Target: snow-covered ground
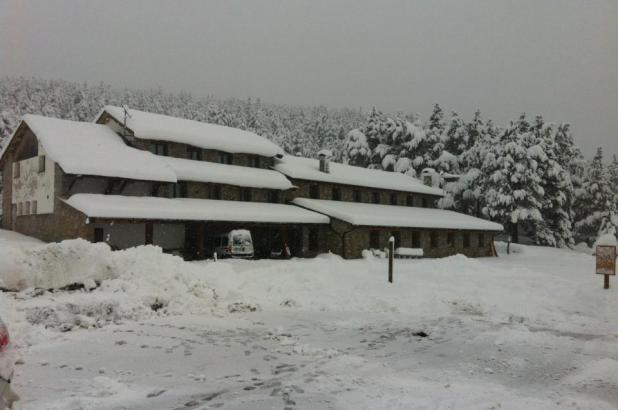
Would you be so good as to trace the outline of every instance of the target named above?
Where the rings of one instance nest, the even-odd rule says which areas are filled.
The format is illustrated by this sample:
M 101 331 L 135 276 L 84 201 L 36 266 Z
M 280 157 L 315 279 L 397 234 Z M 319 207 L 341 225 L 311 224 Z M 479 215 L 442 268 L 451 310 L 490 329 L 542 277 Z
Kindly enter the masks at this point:
M 18 256 L 11 259 L 12 272 L 23 272 L 22 286 L 60 287 L 84 275 L 87 290 L 42 291 L 31 288 L 3 295 L 1 313 L 9 323 L 21 357 L 16 367 L 15 388 L 22 397 L 24 409 L 400 409 L 423 408 L 457 409 L 618 408 L 618 284 L 609 290 L 602 290 L 602 278 L 594 274 L 594 257 L 580 252 L 536 247 L 515 246 L 516 253 L 498 258 L 471 259 L 461 256 L 440 259 L 396 260 L 394 284 L 388 284 L 385 259 L 344 260 L 329 254 L 312 260 L 185 262 L 150 246 L 112 253 L 80 241 L 46 245 L 18 241 L 0 230 L 0 246 Z M 4 279 L 9 265 L 1 260 L 0 273 Z

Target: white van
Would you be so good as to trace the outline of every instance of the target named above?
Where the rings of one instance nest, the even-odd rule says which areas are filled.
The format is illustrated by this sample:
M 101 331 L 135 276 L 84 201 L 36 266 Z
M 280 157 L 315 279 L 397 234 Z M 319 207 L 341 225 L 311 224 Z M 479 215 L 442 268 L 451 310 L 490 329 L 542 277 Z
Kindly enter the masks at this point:
M 218 235 L 214 239 L 214 243 L 215 251 L 218 257 L 247 258 L 254 258 L 254 249 L 251 234 L 249 230 L 241 229 L 237 229 Z

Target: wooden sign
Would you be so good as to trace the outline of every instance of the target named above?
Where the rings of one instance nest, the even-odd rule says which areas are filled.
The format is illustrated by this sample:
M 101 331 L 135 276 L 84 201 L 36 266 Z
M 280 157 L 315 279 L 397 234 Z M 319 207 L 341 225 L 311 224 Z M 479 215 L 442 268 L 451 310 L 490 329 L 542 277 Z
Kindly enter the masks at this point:
M 596 273 L 603 275 L 616 275 L 616 246 L 599 245 L 596 249 Z

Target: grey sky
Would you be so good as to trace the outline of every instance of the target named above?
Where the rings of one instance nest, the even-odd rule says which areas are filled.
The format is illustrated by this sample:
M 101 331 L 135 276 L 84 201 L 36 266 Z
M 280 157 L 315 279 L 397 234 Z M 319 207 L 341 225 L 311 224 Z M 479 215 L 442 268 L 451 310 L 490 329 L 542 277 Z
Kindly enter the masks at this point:
M 578 141 L 588 157 L 598 145 L 604 145 L 607 154 L 618 153 L 618 0 L 550 0 L 312 1 L 210 1 L 50 0 L 34 1 L 0 0 L 0 75 L 21 75 L 94 82 L 104 81 L 116 86 L 163 88 L 170 91 L 186 90 L 198 95 L 214 94 L 223 97 L 259 97 L 268 102 L 369 108 L 374 105 L 386 111 L 410 111 L 428 114 L 434 101 L 467 117 L 479 107 L 486 116 L 501 124 L 523 112 L 543 114 L 547 121 L 571 121 Z

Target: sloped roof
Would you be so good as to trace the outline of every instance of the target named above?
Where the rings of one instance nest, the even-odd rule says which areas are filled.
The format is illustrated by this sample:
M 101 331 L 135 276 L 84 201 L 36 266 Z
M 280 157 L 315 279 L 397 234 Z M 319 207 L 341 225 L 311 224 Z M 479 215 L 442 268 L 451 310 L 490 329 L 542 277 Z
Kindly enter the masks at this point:
M 405 174 L 364 168 L 332 162 L 329 166 L 330 171 L 326 173 L 319 170 L 319 160 L 287 155 L 280 159 L 277 159 L 274 168 L 290 178 L 314 181 L 335 183 L 349 185 L 426 194 L 440 196 L 444 196 L 443 190 L 438 188 L 426 186 L 417 179 Z
M 95 194 L 76 194 L 64 201 L 69 205 L 89 217 L 98 218 L 175 220 L 216 221 L 283 223 L 327 224 L 330 220 L 327 216 L 298 207 L 290 205 L 270 203 L 217 200 L 186 198 L 173 198 L 145 197 Z
M 135 137 L 142 139 L 158 140 L 182 143 L 206 149 L 213 149 L 233 153 L 244 153 L 272 157 L 283 154 L 283 150 L 271 141 L 252 132 L 230 127 L 169 116 L 165 115 L 129 109 L 129 115 L 126 120 L 126 125 L 133 133 Z M 102 113 L 97 116 L 97 120 L 105 111 L 121 124 L 125 121 L 124 108 L 109 105 L 104 107 Z
M 72 121 L 27 114 L 22 119 L 36 136 L 43 147 L 47 156 L 58 164 L 66 173 L 81 175 L 92 175 L 167 182 L 176 182 L 177 178 L 173 170 L 163 161 L 152 153 L 127 146 L 124 141 L 107 126 L 92 123 Z
M 222 164 L 211 162 L 182 159 L 170 157 L 161 157 L 172 169 L 175 173 L 179 181 L 189 181 L 219 183 L 248 187 L 287 190 L 293 188 L 291 182 L 283 175 L 276 171 L 268 169 L 261 169 L 241 166 Z
M 503 226 L 497 223 L 448 210 L 414 207 L 373 204 L 301 198 L 295 198 L 292 203 L 302 207 L 349 223 L 353 225 L 360 226 L 401 227 L 437 229 L 461 229 L 468 230 L 503 231 Z

